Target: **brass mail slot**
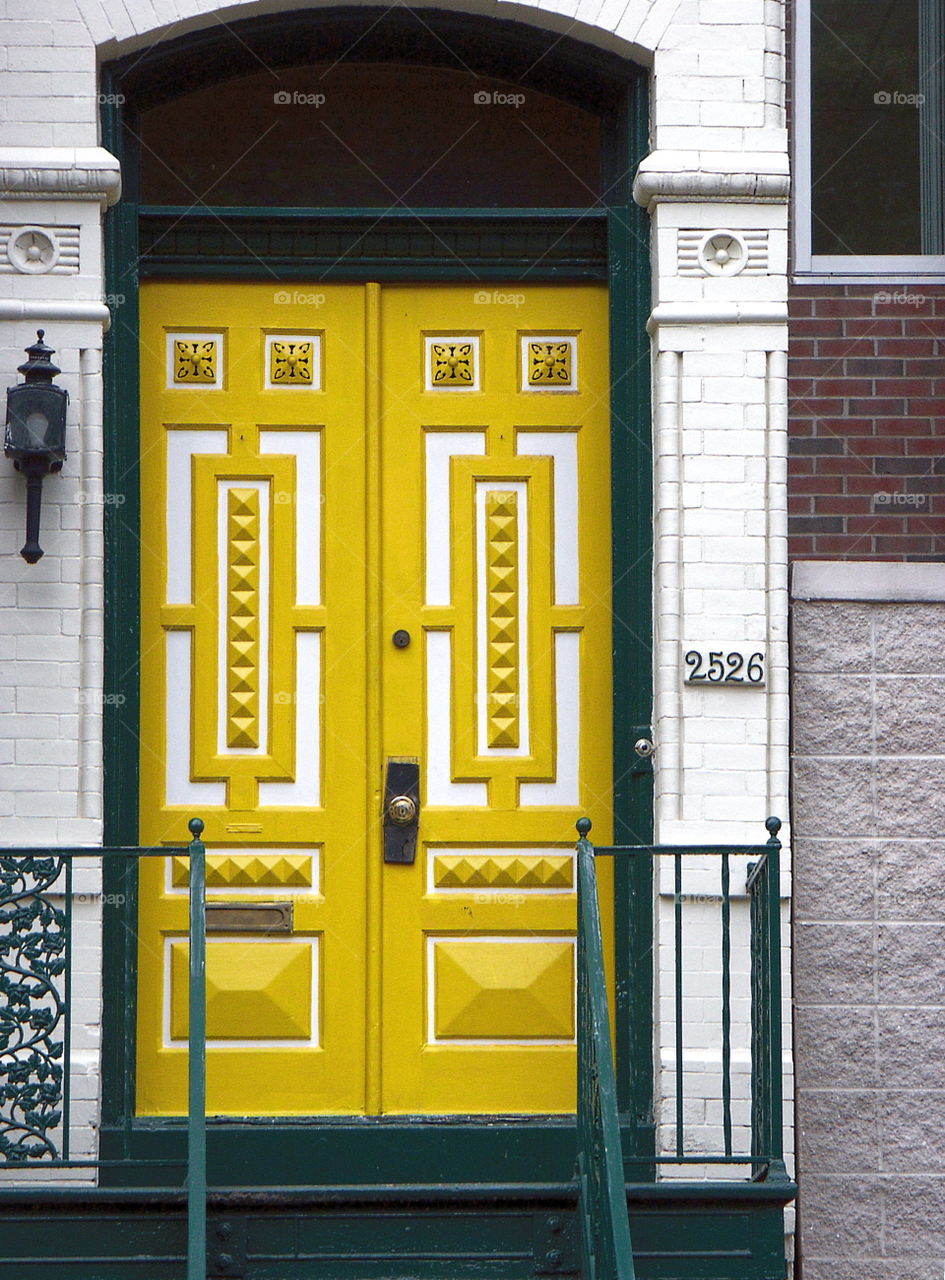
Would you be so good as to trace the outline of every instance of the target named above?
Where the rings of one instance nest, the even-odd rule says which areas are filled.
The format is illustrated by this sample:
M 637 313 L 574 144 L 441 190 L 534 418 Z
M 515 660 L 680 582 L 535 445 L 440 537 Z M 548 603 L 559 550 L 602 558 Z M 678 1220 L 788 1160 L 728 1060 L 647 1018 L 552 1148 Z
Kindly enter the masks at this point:
M 206 928 L 208 932 L 263 933 L 291 933 L 293 915 L 291 902 L 255 904 L 206 903 Z

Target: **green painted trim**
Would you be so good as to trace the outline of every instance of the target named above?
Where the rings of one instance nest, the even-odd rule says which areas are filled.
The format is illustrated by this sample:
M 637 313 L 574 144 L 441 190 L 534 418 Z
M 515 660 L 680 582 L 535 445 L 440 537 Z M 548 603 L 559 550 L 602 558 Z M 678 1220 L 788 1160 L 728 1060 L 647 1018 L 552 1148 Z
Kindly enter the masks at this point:
M 574 1173 L 576 1134 L 572 1117 L 461 1117 L 445 1119 L 425 1117 L 321 1117 L 291 1121 L 261 1117 L 250 1120 L 212 1121 L 208 1124 L 208 1185 L 214 1188 L 277 1185 L 281 1188 L 368 1184 L 433 1183 L 494 1183 L 498 1172 L 508 1182 L 570 1185 Z M 135 1121 L 131 1129 L 130 1154 L 134 1160 L 152 1162 L 125 1168 L 115 1165 L 101 1169 L 100 1186 L 181 1186 L 186 1154 L 186 1122 L 182 1119 Z M 125 1150 L 126 1132 L 120 1127 L 102 1130 L 101 1151 L 104 1159 L 119 1159 Z
M 578 1269 L 575 1194 L 573 1188 L 534 1194 L 492 1186 L 487 1204 L 477 1191 L 432 1189 L 433 1195 L 381 1195 L 368 1198 L 356 1187 L 343 1196 L 237 1194 L 211 1197 L 208 1238 L 216 1245 L 209 1254 L 207 1276 L 237 1275 L 253 1280 L 362 1280 L 405 1276 L 438 1280 L 479 1277 L 503 1280 L 541 1276 L 576 1276 Z M 31 1201 L 0 1196 L 0 1219 L 6 1264 L 20 1280 L 161 1280 L 182 1273 L 186 1232 L 182 1198 L 150 1193 L 146 1198 L 69 1191 L 57 1199 L 41 1196 Z M 636 1271 L 639 1280 L 779 1280 L 785 1276 L 783 1209 L 781 1203 L 740 1196 L 649 1194 L 645 1188 L 627 1187 Z M 42 1232 L 36 1232 L 36 1210 L 42 1213 Z
M 650 614 L 649 345 L 645 330 L 649 268 L 647 221 L 630 196 L 630 178 L 647 148 L 647 81 L 642 69 L 559 36 L 536 32 L 551 47 L 537 62 L 542 76 L 561 75 L 570 58 L 577 69 L 572 93 L 589 101 L 607 100 L 610 189 L 608 207 L 612 367 L 637 371 L 638 377 L 617 380 L 613 386 L 615 614 L 615 840 L 649 840 L 651 832 L 651 777 L 631 788 L 618 763 L 626 759 L 627 709 L 633 707 L 633 722 L 648 722 L 650 703 Z M 106 489 L 126 493 L 126 503 L 106 506 L 106 687 L 126 693 L 123 706 L 110 706 L 105 734 L 107 843 L 134 845 L 137 839 L 138 621 L 138 342 L 137 319 L 138 217 L 134 118 L 126 131 L 115 97 L 128 92 L 164 54 L 199 49 L 210 38 L 203 31 L 114 65 L 102 81 L 112 99 L 103 108 L 103 142 L 122 163 L 125 197 L 106 220 L 106 293 L 125 297 L 116 308 L 106 353 Z M 372 1139 L 361 1125 L 340 1126 L 320 1116 L 318 1126 L 274 1123 L 210 1126 L 210 1181 L 226 1178 L 238 1164 L 252 1181 L 293 1181 L 285 1173 L 288 1139 L 297 1152 L 315 1142 L 310 1155 L 298 1159 L 297 1181 L 312 1182 L 312 1168 L 330 1169 L 332 1181 L 341 1181 L 355 1149 L 349 1180 L 372 1182 L 377 1164 L 387 1161 L 385 1182 L 412 1180 L 403 1158 L 406 1150 L 425 1156 L 413 1178 L 429 1178 L 438 1161 L 450 1180 L 494 1180 L 496 1168 L 538 1183 L 572 1177 L 575 1146 L 573 1126 L 550 1117 L 518 1121 L 475 1119 L 459 1134 L 456 1123 L 417 1122 L 397 1141 L 390 1124 L 375 1125 Z M 176 1124 L 134 1120 L 134 1050 L 136 867 L 114 865 L 106 892 L 123 895 L 123 906 L 107 911 L 104 934 L 103 1155 L 109 1158 L 176 1158 Z M 644 1040 L 651 1054 L 649 990 L 644 1025 L 629 1029 L 647 968 L 627 952 L 618 955 L 617 1064 L 622 1078 Z M 652 929 L 651 894 L 641 899 L 639 885 L 618 871 L 617 927 L 636 921 L 638 939 Z M 489 39 L 476 44 L 480 63 L 505 38 L 529 45 L 533 62 L 535 30 L 494 19 Z M 447 210 L 436 215 L 456 219 L 561 218 L 562 210 Z M 620 1101 L 624 1111 L 649 1115 L 653 1085 L 638 1068 L 631 1098 L 624 1084 Z M 167 96 L 184 89 L 169 63 L 155 74 Z M 495 280 L 540 278 L 526 260 Z M 644 1155 L 648 1147 L 625 1127 L 626 1154 Z M 416 266 L 396 264 L 386 278 L 416 279 Z M 482 34 L 481 21 L 462 18 L 458 25 Z M 157 1173 L 140 1169 L 131 1173 L 153 1186 Z M 596 98 L 589 87 L 612 76 Z M 258 216 L 260 210 L 228 211 L 231 216 Z M 364 1158 L 369 1147 L 381 1140 L 376 1156 Z M 599 218 L 597 210 L 580 210 L 580 217 Z M 270 34 L 275 26 L 268 17 L 261 28 Z M 375 11 L 356 11 L 361 23 Z
M 525 207 L 499 206 L 492 208 L 421 207 L 414 208 L 380 207 L 323 207 L 209 206 L 202 204 L 193 206 L 140 205 L 141 218 L 157 217 L 176 218 L 208 217 L 217 220 L 263 218 L 269 220 L 289 220 L 301 218 L 308 220 L 365 220 L 373 223 L 377 221 L 447 220 L 471 221 L 478 220 L 568 220 L 606 217 L 607 205 L 568 207 Z
M 301 215 L 278 220 L 244 211 L 235 219 L 222 209 L 214 214 L 141 214 L 139 236 L 141 276 L 254 278 L 270 283 L 293 279 L 306 281 L 399 279 L 476 282 L 607 279 L 607 222 L 604 214 L 508 218 L 496 211 L 490 220 L 453 213 L 432 223 L 421 217 L 409 224 L 400 219 L 358 213 L 318 219 Z
M 645 327 L 649 311 L 649 227 L 647 215 L 631 200 L 630 180 L 648 149 L 648 98 L 646 81 L 641 77 L 628 86 L 624 120 L 611 136 L 609 174 L 615 198 L 609 217 L 612 388 L 612 454 L 614 673 L 613 747 L 614 753 L 614 842 L 645 842 L 653 838 L 652 767 L 641 767 L 632 744 L 642 731 L 648 737 L 652 710 L 652 434 L 650 404 L 650 346 Z M 631 1123 L 624 1155 L 648 1158 L 655 1156 L 653 1052 L 653 885 L 651 865 L 641 860 L 615 867 L 615 938 L 628 940 L 615 954 L 616 998 L 615 1045 L 619 1107 Z
M 103 711 L 104 783 L 104 844 L 134 846 L 138 842 L 139 606 L 138 534 L 140 521 L 138 477 L 138 391 L 137 220 L 135 202 L 135 157 L 125 145 L 114 79 L 106 69 L 103 79 L 102 144 L 120 160 L 126 198 L 107 212 L 104 229 L 106 294 L 122 301 L 113 307 L 113 321 L 104 344 L 104 491 L 123 494 L 125 501 L 105 503 L 104 610 L 104 684 L 106 691 L 124 696 L 106 701 Z M 127 925 L 137 917 L 137 860 L 107 860 L 103 870 L 103 970 L 102 1123 L 128 1123 L 134 1107 L 135 1001 L 137 960 L 134 928 Z

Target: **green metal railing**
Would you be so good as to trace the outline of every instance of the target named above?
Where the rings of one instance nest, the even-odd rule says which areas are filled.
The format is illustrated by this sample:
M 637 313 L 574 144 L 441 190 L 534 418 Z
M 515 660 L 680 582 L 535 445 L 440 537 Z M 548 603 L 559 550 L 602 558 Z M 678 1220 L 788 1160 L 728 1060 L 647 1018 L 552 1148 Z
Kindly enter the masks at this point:
M 205 848 L 200 838 L 204 824 L 196 817 L 188 824 L 193 838 L 188 846 L 149 848 L 0 849 L 0 1169 L 19 1173 L 37 1169 L 98 1169 L 109 1165 L 185 1167 L 187 1202 L 187 1280 L 205 1280 L 206 1265 L 205 982 Z M 74 1158 L 71 1149 L 70 1065 L 74 862 L 78 859 L 130 860 L 171 855 L 189 856 L 189 920 L 190 924 L 187 1161 Z
M 777 838 L 781 823 L 775 818 L 768 818 L 770 837 L 759 861 L 749 864 L 747 883 L 751 915 L 752 1105 L 752 1161 L 754 1177 L 769 1180 L 787 1180 L 783 1156 L 782 1015 L 781 1002 L 780 842 Z
M 582 1180 L 594 1161 L 600 1165 L 596 1183 L 588 1189 L 585 1210 L 594 1232 L 606 1233 L 605 1208 L 596 1206 L 602 1195 L 612 1196 L 613 1164 L 619 1158 L 628 1182 L 653 1176 L 653 1166 L 742 1166 L 758 1181 L 788 1181 L 783 1158 L 780 844 L 780 819 L 767 819 L 768 842 L 757 845 L 620 846 L 594 847 L 588 839 L 589 820 L 578 822 L 579 912 L 578 973 L 579 1009 L 578 1044 L 579 1068 L 578 1117 L 579 1168 Z M 667 1022 L 672 1021 L 673 1064 L 664 1075 L 671 1112 L 663 1127 L 674 1135 L 655 1156 L 622 1155 L 615 1104 L 610 1101 L 612 1070 L 600 943 L 595 864 L 596 857 L 648 859 L 655 868 L 659 859 L 672 859 L 672 969 L 664 972 L 662 1000 Z M 720 1124 L 693 1136 L 686 1126 L 687 984 L 701 983 L 696 1002 L 702 1017 L 717 1017 L 719 1054 L 717 1110 Z M 733 1116 L 741 1100 L 733 1097 L 733 1040 L 746 1040 L 750 1057 L 750 1135 L 738 1143 Z M 748 911 L 733 909 L 733 867 L 738 860 L 744 867 Z M 627 1064 L 632 1094 L 635 1071 L 643 1081 L 653 1078 L 653 1061 Z M 654 1006 L 652 991 L 631 993 L 630 1004 Z M 708 975 L 718 973 L 717 991 L 711 1001 L 705 991 Z M 705 1097 L 708 1072 L 701 1071 L 699 1100 Z M 588 991 L 596 1000 L 596 1012 L 584 1009 Z M 750 1020 L 738 1015 L 746 997 L 750 1003 Z M 709 1148 L 707 1136 L 718 1131 L 717 1149 Z M 709 925 L 716 950 L 710 959 Z M 698 929 L 702 930 L 694 945 L 688 935 Z M 687 907 L 694 908 L 697 920 L 687 919 Z M 701 892 L 685 892 L 694 881 Z
M 607 997 L 604 978 L 603 951 L 593 849 L 586 837 L 592 824 L 585 818 L 578 822 L 577 866 L 578 880 L 577 993 L 578 1036 L 577 1109 L 579 1209 L 583 1280 L 633 1280 L 634 1272 L 625 1187 Z

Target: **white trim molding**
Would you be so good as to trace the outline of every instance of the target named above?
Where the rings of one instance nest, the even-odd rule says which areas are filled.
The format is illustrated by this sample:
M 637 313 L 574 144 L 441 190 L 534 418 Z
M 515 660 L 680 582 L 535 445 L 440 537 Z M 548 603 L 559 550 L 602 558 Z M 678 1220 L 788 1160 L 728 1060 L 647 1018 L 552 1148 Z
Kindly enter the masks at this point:
M 788 199 L 790 184 L 787 154 L 777 152 L 742 153 L 656 150 L 640 163 L 633 185 L 633 197 L 637 203 L 651 210 L 655 204 L 666 201 L 680 202 L 707 201 L 717 202 L 784 203 Z
M 657 305 L 652 311 L 647 323 L 647 332 L 652 335 L 660 326 L 675 325 L 731 324 L 787 324 L 788 318 L 787 302 L 753 303 L 729 302 L 713 303 L 689 302 L 675 303 L 670 302 Z
M 105 302 L 18 299 L 6 298 L 0 300 L 0 321 L 17 321 L 24 320 L 55 323 L 71 322 L 88 322 L 100 324 L 106 330 L 110 327 L 111 314 Z
M 41 198 L 98 201 L 103 207 L 115 204 L 121 195 L 121 179 L 119 161 L 102 147 L 74 148 L 0 147 L 0 196 L 6 199 L 34 199 Z

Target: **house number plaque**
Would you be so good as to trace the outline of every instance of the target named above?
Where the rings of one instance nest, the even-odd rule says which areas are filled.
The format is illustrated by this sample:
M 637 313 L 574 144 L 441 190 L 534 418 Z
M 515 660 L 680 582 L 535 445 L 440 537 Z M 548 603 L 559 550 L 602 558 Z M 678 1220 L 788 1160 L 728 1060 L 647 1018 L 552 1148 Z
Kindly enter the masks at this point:
M 766 654 L 763 648 L 755 645 L 713 643 L 704 645 L 694 645 L 684 650 L 684 683 L 688 685 L 718 685 L 728 687 L 760 687 L 766 683 Z

